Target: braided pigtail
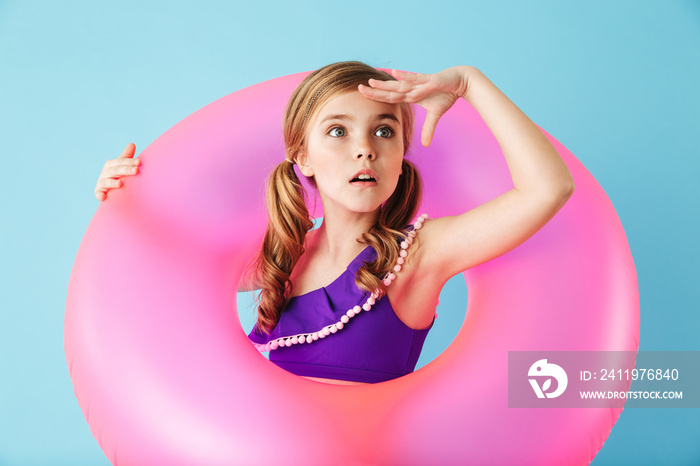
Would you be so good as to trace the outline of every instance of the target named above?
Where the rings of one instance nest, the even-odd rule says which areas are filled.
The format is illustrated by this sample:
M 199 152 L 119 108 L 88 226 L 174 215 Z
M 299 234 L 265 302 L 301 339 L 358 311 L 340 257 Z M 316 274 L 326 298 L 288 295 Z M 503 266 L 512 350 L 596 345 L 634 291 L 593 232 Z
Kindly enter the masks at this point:
M 268 179 L 267 188 L 267 202 L 268 224 L 260 253 L 254 266 L 255 276 L 262 289 L 258 297 L 258 316 L 257 327 L 267 334 L 273 329 L 279 320 L 281 310 L 285 308 L 291 289 L 290 273 L 304 251 L 304 243 L 307 232 L 312 229 L 313 224 L 309 216 L 305 201 L 306 193 L 295 172 L 293 163 L 286 160 L 275 168 Z

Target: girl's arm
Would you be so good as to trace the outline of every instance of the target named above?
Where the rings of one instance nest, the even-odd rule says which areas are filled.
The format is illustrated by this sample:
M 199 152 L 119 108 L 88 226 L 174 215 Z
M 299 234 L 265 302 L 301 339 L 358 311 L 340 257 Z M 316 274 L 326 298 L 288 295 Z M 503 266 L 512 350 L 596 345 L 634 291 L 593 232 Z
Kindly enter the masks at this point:
M 534 123 L 475 67 L 463 66 L 448 69 L 434 75 L 393 72 L 400 82 L 370 82 L 372 88 L 361 86 L 360 91 L 369 98 L 392 102 L 408 101 L 417 103 L 429 110 L 422 136 L 423 144 L 428 146 L 438 120 L 458 98 L 464 98 L 476 109 L 497 140 L 504 154 L 515 187 L 494 199 L 460 215 L 435 219 L 426 223 L 421 233 L 421 247 L 417 249 L 412 261 L 423 277 L 432 277 L 433 286 L 440 286 L 457 273 L 501 255 L 518 246 L 545 225 L 568 200 L 574 189 L 572 176 L 556 150 Z

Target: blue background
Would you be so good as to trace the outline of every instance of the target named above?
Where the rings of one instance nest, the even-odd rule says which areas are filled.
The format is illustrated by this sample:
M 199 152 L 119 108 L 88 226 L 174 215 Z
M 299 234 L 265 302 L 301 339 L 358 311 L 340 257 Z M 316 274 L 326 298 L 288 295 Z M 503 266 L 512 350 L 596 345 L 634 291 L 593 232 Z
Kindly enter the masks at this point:
M 63 352 L 63 313 L 70 270 L 82 236 L 98 204 L 92 191 L 105 159 L 117 157 L 128 142 L 134 142 L 139 152 L 176 122 L 221 96 L 261 81 L 347 59 L 359 59 L 374 65 L 432 73 L 460 63 L 477 66 L 534 121 L 574 152 L 605 189 L 621 217 L 636 264 L 641 290 L 641 350 L 698 350 L 699 255 L 697 246 L 700 113 L 700 1 L 475 2 L 375 1 L 332 2 L 213 2 L 202 3 L 0 1 L 0 199 L 2 206 L 0 221 L 0 465 L 88 465 L 108 464 L 77 406 Z M 696 409 L 626 409 L 593 464 L 700 464 L 700 411 Z M 430 337 L 422 363 L 435 357 L 449 342 L 463 319 L 464 285 L 452 282 L 441 299 L 458 305 L 440 308 L 440 326 Z

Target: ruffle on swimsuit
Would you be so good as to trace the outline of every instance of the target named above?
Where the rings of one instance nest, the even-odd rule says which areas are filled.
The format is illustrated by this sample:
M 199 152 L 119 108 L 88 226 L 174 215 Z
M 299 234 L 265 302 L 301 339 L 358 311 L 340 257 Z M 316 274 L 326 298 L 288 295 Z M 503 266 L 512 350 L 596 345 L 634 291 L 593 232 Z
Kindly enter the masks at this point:
M 282 368 L 297 375 L 372 383 L 390 380 L 413 372 L 427 335 L 433 324 L 425 329 L 412 329 L 402 322 L 395 313 L 386 295 L 380 298 L 357 287 L 355 283 L 355 274 L 364 263 L 373 261 L 376 257 L 374 249 L 368 246 L 349 264 L 344 272 L 329 285 L 290 299 L 276 326 L 268 336 L 254 328 L 248 337 L 260 351 L 270 351 L 270 361 Z M 393 272 L 385 276 L 385 284 L 390 284 L 400 270 L 413 239 L 427 217 L 423 214 L 414 225 L 414 230 L 407 233 L 402 243 L 401 256 Z

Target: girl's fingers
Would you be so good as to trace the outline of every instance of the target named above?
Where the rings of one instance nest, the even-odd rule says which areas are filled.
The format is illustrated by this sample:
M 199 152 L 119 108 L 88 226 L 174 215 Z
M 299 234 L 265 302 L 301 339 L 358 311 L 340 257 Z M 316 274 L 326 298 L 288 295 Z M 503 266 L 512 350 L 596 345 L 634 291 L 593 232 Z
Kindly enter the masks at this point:
M 370 79 L 369 84 L 372 88 L 385 90 L 390 91 L 404 92 L 408 92 L 414 88 L 414 86 L 412 83 L 405 81 L 383 81 L 374 79 Z
M 120 178 L 126 176 L 138 175 L 141 162 L 139 158 L 134 158 L 135 152 L 135 145 L 130 142 L 118 158 L 106 161 L 98 180 L 95 189 L 95 196 L 100 201 L 104 201 L 107 197 L 108 190 L 120 188 L 124 185 Z
M 394 77 L 402 81 L 418 84 L 423 84 L 429 81 L 431 75 L 422 73 L 416 73 L 397 70 L 392 70 L 391 73 Z
M 410 75 L 414 74 L 404 71 L 393 69 L 389 73 L 397 79 L 404 80 L 408 80 L 413 79 Z
M 398 70 L 391 70 L 391 75 L 395 77 L 397 79 L 404 81 L 415 82 L 418 78 L 418 74 L 416 73 L 409 72 Z
M 141 160 L 138 158 L 116 158 L 118 159 L 113 159 L 106 161 L 104 167 L 105 169 L 114 167 L 125 166 L 138 166 L 141 164 Z
M 131 143 L 129 143 L 119 157 L 120 158 L 133 158 L 135 154 L 135 144 Z
M 97 185 L 97 190 L 105 192 L 111 189 L 120 188 L 124 183 L 120 180 L 112 178 L 104 178 L 99 181 Z
M 358 88 L 361 94 L 370 99 L 382 102 L 391 103 L 403 102 L 405 94 L 393 91 L 389 91 L 366 86 L 361 84 Z
M 137 174 L 139 170 L 139 166 L 129 165 L 119 165 L 121 166 L 112 167 L 105 171 L 104 174 L 106 177 L 127 176 L 133 175 Z
M 357 88 L 364 96 L 373 100 L 394 104 L 404 102 L 414 103 L 422 99 L 425 93 L 423 90 L 412 87 L 405 91 L 397 90 L 387 90 L 361 85 Z
M 398 90 L 400 81 L 384 81 L 373 79 L 369 79 L 368 83 L 371 88 L 375 89 L 390 90 L 394 91 Z
M 108 161 L 105 165 L 100 175 L 100 178 L 125 176 L 136 175 L 139 171 L 140 162 L 136 159 L 131 159 L 128 158 L 124 159 L 116 159 Z
M 108 169 L 103 170 L 98 179 L 98 183 L 102 180 L 114 179 L 118 179 L 124 177 L 137 175 L 139 171 L 138 167 L 129 167 L 126 166 L 122 167 L 116 167 Z
M 101 178 L 98 182 L 95 189 L 95 195 L 97 199 L 101 201 L 106 199 L 108 190 L 120 188 L 123 184 L 123 182 L 119 180 L 111 178 Z
M 422 130 L 421 137 L 421 142 L 424 147 L 430 146 L 437 124 L 440 118 L 440 116 L 432 112 L 428 112 L 425 119 Z
M 384 81 L 372 79 L 369 80 L 369 86 L 360 85 L 358 88 L 362 94 L 369 98 L 389 103 L 409 102 L 414 103 L 422 99 L 431 92 L 430 75 L 424 74 L 401 72 L 393 69 L 392 74 L 400 81 Z

